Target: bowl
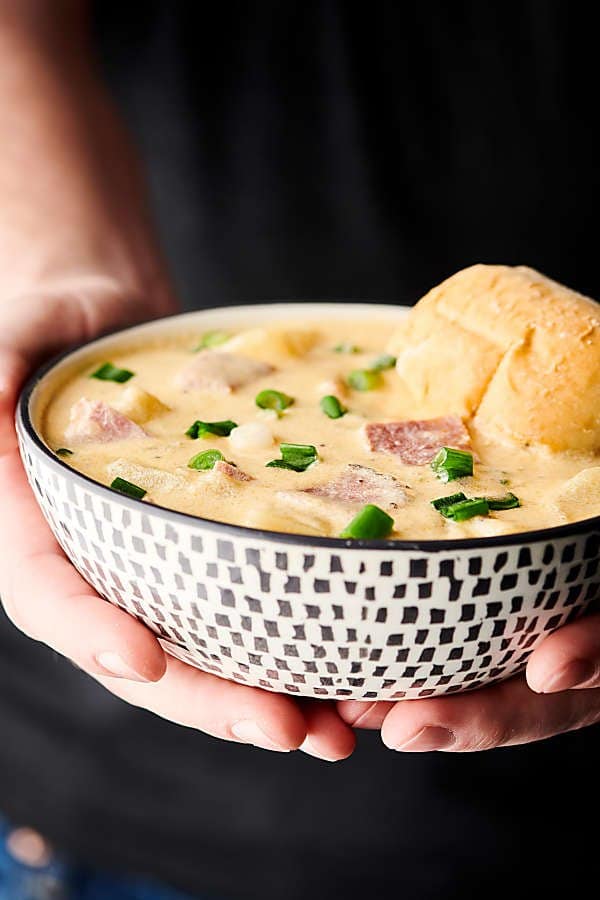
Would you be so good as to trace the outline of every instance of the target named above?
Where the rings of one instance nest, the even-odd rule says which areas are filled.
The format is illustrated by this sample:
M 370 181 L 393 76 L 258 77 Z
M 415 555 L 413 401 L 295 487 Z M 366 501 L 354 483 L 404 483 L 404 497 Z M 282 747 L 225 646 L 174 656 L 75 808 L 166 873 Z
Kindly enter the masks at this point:
M 351 318 L 405 316 L 403 307 L 326 303 L 262 305 L 205 310 L 143 325 L 87 344 L 55 361 L 36 374 L 22 392 L 17 411 L 17 432 L 24 466 L 38 502 L 58 542 L 78 570 L 101 596 L 142 621 L 157 634 L 164 649 L 177 658 L 222 678 L 303 697 L 376 700 L 425 697 L 477 688 L 513 676 L 548 634 L 583 613 L 599 594 L 600 517 L 539 531 L 456 541 L 400 540 L 354 541 L 279 533 L 229 525 L 170 510 L 121 495 L 75 471 L 48 450 L 36 427 L 47 396 L 75 369 L 97 358 L 101 351 L 187 330 L 194 334 L 210 329 L 250 327 L 268 321 L 299 320 L 318 316 Z

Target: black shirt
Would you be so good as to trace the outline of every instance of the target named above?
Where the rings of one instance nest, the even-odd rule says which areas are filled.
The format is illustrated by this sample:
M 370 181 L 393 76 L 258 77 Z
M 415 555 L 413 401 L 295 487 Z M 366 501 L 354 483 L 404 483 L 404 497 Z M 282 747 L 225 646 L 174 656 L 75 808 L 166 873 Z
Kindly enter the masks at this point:
M 188 2 L 104 3 L 97 4 L 97 32 L 102 62 L 146 158 L 160 225 L 181 296 L 188 307 L 282 299 L 358 299 L 410 303 L 449 273 L 477 261 L 530 264 L 584 292 L 600 296 L 595 221 L 600 189 L 594 134 L 597 109 L 588 92 L 596 80 L 596 37 L 590 23 L 565 2 L 419 3 L 268 2 L 215 4 Z M 91 862 L 146 872 L 200 895 L 275 900 L 402 897 L 411 900 L 552 893 L 581 879 L 597 841 L 583 826 L 584 814 L 597 803 L 596 765 L 600 736 L 595 727 L 528 747 L 473 754 L 402 755 L 386 750 L 375 733 L 362 734 L 352 759 L 332 765 L 299 754 L 279 755 L 221 742 L 127 707 L 51 651 L 22 637 L 3 619 L 0 624 L 0 809 Z

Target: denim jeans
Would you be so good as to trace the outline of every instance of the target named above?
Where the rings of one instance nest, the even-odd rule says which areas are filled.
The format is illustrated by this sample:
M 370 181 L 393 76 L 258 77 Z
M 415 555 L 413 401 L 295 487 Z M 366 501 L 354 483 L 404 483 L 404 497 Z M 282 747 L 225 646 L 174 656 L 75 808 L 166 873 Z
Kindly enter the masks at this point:
M 36 835 L 29 839 L 21 830 L 15 831 L 12 826 L 0 817 L 0 900 L 208 900 L 206 896 L 184 894 L 167 886 L 142 877 L 98 871 L 58 853 L 38 852 L 35 862 L 27 862 L 28 850 L 20 851 L 20 844 L 27 845 L 33 841 L 35 854 Z

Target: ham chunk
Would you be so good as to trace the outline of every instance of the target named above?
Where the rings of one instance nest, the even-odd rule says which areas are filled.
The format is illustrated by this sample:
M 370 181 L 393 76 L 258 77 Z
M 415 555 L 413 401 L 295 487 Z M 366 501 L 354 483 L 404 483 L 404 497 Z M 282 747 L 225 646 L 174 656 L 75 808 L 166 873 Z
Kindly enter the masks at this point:
M 233 481 L 248 482 L 254 480 L 252 477 L 230 463 L 224 460 L 220 460 L 215 463 L 213 471 L 232 479 Z
M 241 355 L 217 351 L 205 350 L 198 353 L 175 377 L 175 385 L 184 391 L 208 391 L 228 393 L 272 372 L 274 368 L 267 363 L 255 360 Z
M 146 432 L 128 417 L 101 401 L 82 398 L 73 405 L 70 411 L 70 420 L 64 434 L 67 440 L 74 443 L 83 442 L 107 442 L 133 438 L 147 437 Z
M 470 450 L 470 436 L 461 418 L 457 416 L 445 416 L 431 419 L 384 423 L 369 423 L 364 427 L 370 450 L 397 455 L 405 465 L 424 465 L 430 462 L 440 448 L 446 446 L 463 450 Z
M 358 464 L 348 464 L 339 476 L 332 481 L 309 488 L 303 492 L 309 494 L 346 503 L 372 503 L 392 509 L 396 509 L 406 504 L 408 496 L 406 489 L 393 476 L 376 472 L 372 469 Z

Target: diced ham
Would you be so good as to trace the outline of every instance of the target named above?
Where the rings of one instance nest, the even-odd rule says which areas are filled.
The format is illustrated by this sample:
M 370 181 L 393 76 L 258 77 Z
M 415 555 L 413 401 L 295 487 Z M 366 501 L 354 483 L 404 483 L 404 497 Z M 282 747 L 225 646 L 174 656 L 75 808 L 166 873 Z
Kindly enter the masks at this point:
M 400 457 L 401 462 L 408 465 L 424 465 L 430 462 L 440 448 L 446 446 L 456 449 L 470 450 L 470 436 L 461 418 L 457 416 L 445 416 L 432 419 L 384 423 L 369 423 L 364 427 L 370 450 L 394 454 Z
M 379 473 L 372 469 L 358 464 L 349 464 L 338 477 L 332 481 L 306 489 L 304 493 L 348 503 L 373 503 L 393 509 L 397 508 L 405 504 L 408 496 L 405 488 L 391 475 Z
M 252 477 L 230 463 L 224 460 L 220 460 L 216 462 L 213 470 L 236 481 L 247 482 L 254 480 Z
M 65 438 L 71 442 L 106 442 L 147 436 L 145 431 L 129 418 L 110 406 L 101 401 L 82 398 L 73 405 L 70 411 L 70 420 L 65 432 Z
M 218 351 L 202 350 L 175 376 L 175 383 L 177 387 L 185 391 L 199 390 L 229 393 L 236 388 L 241 387 L 273 371 L 273 367 L 267 363 L 248 358 L 241 355 Z

